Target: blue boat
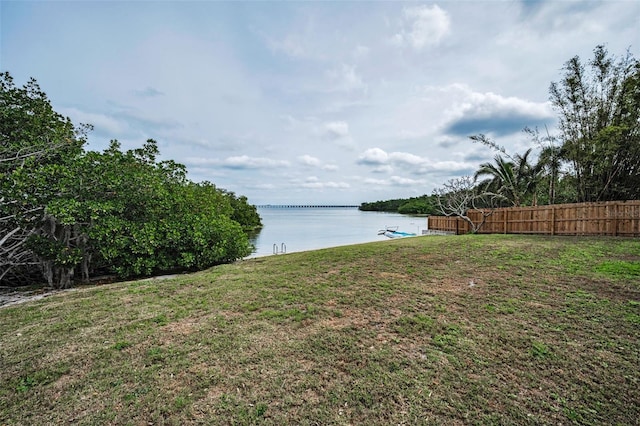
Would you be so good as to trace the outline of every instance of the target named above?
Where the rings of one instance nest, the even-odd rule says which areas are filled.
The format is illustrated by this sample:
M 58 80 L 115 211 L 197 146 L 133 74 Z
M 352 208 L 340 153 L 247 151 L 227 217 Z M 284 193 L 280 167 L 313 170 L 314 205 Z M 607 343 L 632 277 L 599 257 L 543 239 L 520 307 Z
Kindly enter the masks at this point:
M 389 238 L 398 238 L 415 236 L 418 234 L 398 231 L 397 227 L 388 227 L 384 229 L 379 231 L 378 230 L 378 235 L 384 235 Z

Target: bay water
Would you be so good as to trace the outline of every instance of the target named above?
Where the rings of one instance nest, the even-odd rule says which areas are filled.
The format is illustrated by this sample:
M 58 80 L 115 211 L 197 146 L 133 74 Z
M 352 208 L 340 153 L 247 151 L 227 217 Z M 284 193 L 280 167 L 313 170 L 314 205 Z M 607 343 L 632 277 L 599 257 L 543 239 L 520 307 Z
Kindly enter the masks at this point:
M 403 215 L 397 213 L 375 212 L 367 212 L 351 207 L 294 207 L 290 208 L 278 207 L 258 207 L 258 212 L 262 219 L 263 227 L 261 231 L 251 239 L 256 251 L 249 257 L 254 257 L 311 250 L 369 242 L 389 240 L 385 235 L 378 235 L 378 231 L 390 228 L 403 232 L 419 234 L 427 227 L 427 217 Z

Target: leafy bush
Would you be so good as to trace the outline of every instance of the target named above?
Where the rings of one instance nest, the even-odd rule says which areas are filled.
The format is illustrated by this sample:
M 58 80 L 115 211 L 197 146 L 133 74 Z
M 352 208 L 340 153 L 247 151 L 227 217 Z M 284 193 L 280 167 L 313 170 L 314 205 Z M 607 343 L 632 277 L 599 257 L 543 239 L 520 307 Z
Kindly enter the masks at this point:
M 246 231 L 261 226 L 260 217 L 246 198 L 218 188 L 209 182 L 195 183 L 186 180 L 186 166 L 170 161 L 157 161 L 159 150 L 155 141 L 149 140 L 140 148 L 123 152 L 115 139 L 104 152 L 84 151 L 86 125 L 76 129 L 71 122 L 54 112 L 46 96 L 33 79 L 23 88 L 16 87 L 8 72 L 0 75 L 0 202 L 0 278 L 16 277 L 15 272 L 31 277 L 39 271 L 51 287 L 68 288 L 79 277 L 86 280 L 93 272 L 112 272 L 124 277 L 161 273 L 178 269 L 200 269 L 221 263 L 230 262 L 250 254 L 251 248 Z

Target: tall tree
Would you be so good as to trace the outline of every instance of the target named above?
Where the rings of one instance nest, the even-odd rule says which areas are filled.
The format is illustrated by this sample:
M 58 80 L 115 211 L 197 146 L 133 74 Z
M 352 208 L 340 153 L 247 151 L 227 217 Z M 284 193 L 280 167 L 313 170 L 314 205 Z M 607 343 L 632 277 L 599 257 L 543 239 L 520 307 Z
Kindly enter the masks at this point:
M 85 133 L 88 127 L 82 126 L 76 129 L 70 120 L 54 111 L 48 99 L 35 80 L 31 79 L 22 87 L 17 87 L 9 72 L 0 73 L 0 279 L 19 279 L 24 273 L 28 278 L 33 276 L 34 266 L 43 265 L 28 243 L 35 234 L 46 232 L 51 223 L 46 217 L 46 204 L 57 198 L 58 181 L 65 173 L 66 165 L 71 164 L 82 151 Z
M 548 129 L 545 136 L 541 136 L 538 129 L 525 128 L 524 131 L 531 137 L 533 142 L 539 147 L 540 151 L 536 167 L 539 172 L 540 183 L 544 182 L 548 187 L 546 196 L 548 204 L 555 204 L 559 183 L 561 177 L 563 162 L 563 153 L 562 146 L 558 144 L 557 138 L 549 134 Z
M 550 99 L 559 116 L 559 127 L 564 157 L 569 162 L 579 201 L 599 201 L 640 198 L 640 62 L 629 53 L 621 58 L 612 57 L 603 45 L 594 48 L 593 57 L 585 66 L 577 55 L 564 64 L 564 74 L 561 80 L 550 84 Z

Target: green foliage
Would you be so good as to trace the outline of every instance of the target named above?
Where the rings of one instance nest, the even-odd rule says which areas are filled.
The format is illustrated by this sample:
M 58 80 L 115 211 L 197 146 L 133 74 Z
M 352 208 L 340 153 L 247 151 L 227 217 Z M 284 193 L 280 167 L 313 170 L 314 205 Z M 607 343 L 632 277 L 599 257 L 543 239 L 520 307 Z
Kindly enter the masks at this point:
M 248 203 L 248 199 L 244 196 L 236 196 L 233 192 L 229 192 L 223 191 L 227 197 L 232 209 L 231 219 L 241 224 L 245 231 L 251 231 L 260 228 L 262 225 L 259 215 L 258 215 L 256 206 Z
M 27 241 L 27 246 L 41 259 L 54 262 L 54 264 L 60 266 L 73 268 L 82 261 L 82 253 L 80 249 L 76 248 L 72 248 L 59 241 L 53 240 L 42 235 L 33 234 Z
M 368 202 L 362 203 L 358 210 L 365 211 L 376 211 L 393 212 L 397 212 L 399 208 L 406 200 L 404 199 L 393 199 L 384 201 Z
M 427 214 L 425 215 L 434 214 L 437 210 L 436 205 L 434 201 L 432 196 L 425 195 L 421 197 L 411 198 L 406 201 L 399 206 L 397 211 L 401 214 Z
M 9 72 L 0 73 L 0 160 L 0 173 L 5 173 L 22 166 L 28 158 L 37 158 L 36 164 L 54 164 L 66 161 L 71 156 L 79 152 L 84 142 L 83 136 L 86 126 L 80 126 L 79 130 L 74 127 L 70 120 L 54 111 L 48 99 L 35 80 L 31 79 L 22 87 L 17 87 Z
M 436 214 L 437 210 L 436 203 L 433 196 L 424 195 L 419 197 L 414 197 L 407 199 L 396 199 L 381 201 L 362 203 L 358 210 L 365 211 L 371 211 L 394 212 L 405 214 Z
M 41 272 L 49 285 L 60 288 L 68 287 L 79 277 L 86 280 L 94 272 L 117 273 L 121 278 L 184 269 L 201 269 L 242 258 L 252 251 L 246 231 L 261 226 L 255 206 L 250 205 L 247 199 L 217 188 L 209 182 L 195 183 L 186 180 L 186 167 L 173 161 L 158 161 L 159 150 L 155 141 L 149 140 L 140 148 L 123 152 L 115 139 L 104 152 L 84 152 L 86 125 L 76 129 L 69 120 L 56 113 L 35 81 L 31 80 L 22 88 L 16 87 L 9 73 L 0 74 L 0 190 L 0 280 L 12 277 L 11 271 Z
M 118 150 L 119 145 L 114 140 L 111 147 L 103 153 L 100 163 L 103 167 L 102 176 L 112 176 L 105 184 L 111 211 L 104 219 L 96 222 L 89 233 L 90 239 L 98 250 L 95 254 L 101 266 L 115 272 L 122 277 L 151 274 L 183 269 L 201 269 L 218 264 L 232 261 L 250 254 L 249 241 L 240 224 L 231 218 L 234 212 L 228 194 L 207 182 L 197 184 L 186 180 L 183 166 L 170 162 L 155 163 L 156 143 L 150 139 L 142 149 L 123 153 Z
M 65 182 L 73 181 L 74 162 L 82 152 L 85 133 L 89 126 L 74 127 L 70 120 L 55 112 L 45 94 L 33 78 L 23 87 L 17 87 L 8 72 L 0 75 L 0 280 L 15 279 L 20 282 L 24 280 L 23 275 L 30 279 L 38 269 L 32 266 L 38 264 L 49 284 L 64 287 L 69 285 L 74 266 L 69 267 L 77 257 L 77 253 L 68 243 L 81 237 L 74 227 L 65 226 L 75 222 L 73 216 L 60 207 L 69 199 Z M 64 224 L 55 219 L 47 210 L 49 204 L 56 207 Z M 39 250 L 33 250 L 33 236 L 39 236 L 43 246 Z M 59 250 L 56 255 L 51 250 Z
M 522 155 L 517 154 L 513 157 L 506 154 L 508 160 L 497 154 L 494 159 L 494 163 L 482 163 L 475 174 L 474 179 L 483 176 L 488 176 L 488 179 L 478 184 L 484 192 L 494 194 L 509 206 L 520 206 L 535 201 L 536 189 L 541 179 L 542 165 L 532 165 L 529 158 L 533 149 L 529 149 Z M 495 144 L 487 139 L 484 135 L 471 136 L 471 139 L 475 142 L 479 142 L 489 146 L 495 146 Z
M 571 174 L 577 195 L 577 201 L 599 201 L 633 199 L 640 198 L 640 101 L 640 62 L 628 54 L 620 59 L 611 56 L 601 44 L 594 49 L 594 56 L 585 66 L 577 55 L 565 63 L 563 76 L 560 82 L 555 82 L 550 85 L 551 102 L 559 114 L 562 155 L 571 167 Z

